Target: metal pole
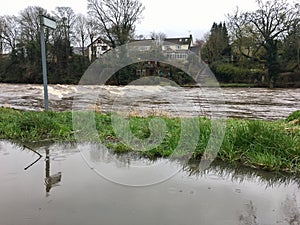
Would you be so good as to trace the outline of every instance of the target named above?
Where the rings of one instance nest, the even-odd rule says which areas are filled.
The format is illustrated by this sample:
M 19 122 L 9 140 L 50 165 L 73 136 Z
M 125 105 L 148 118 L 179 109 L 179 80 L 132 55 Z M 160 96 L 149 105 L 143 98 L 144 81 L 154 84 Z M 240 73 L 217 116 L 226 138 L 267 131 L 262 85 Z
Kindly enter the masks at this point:
M 48 96 L 47 79 L 47 74 L 46 59 L 46 55 L 45 40 L 44 27 L 42 22 L 42 18 L 41 16 L 40 31 L 41 46 L 42 64 L 43 75 L 44 93 L 44 100 L 45 110 L 48 111 Z
M 297 48 L 297 59 L 298 69 L 300 69 L 300 40 L 298 37 Z

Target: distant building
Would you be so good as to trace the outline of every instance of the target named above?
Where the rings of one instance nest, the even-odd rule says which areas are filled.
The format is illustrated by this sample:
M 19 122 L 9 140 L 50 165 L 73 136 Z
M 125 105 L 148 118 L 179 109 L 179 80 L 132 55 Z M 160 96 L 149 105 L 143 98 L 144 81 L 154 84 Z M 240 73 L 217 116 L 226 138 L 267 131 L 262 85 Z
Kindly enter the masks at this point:
M 161 47 L 162 53 L 167 59 L 176 63 L 188 63 L 188 55 L 192 52 L 200 56 L 200 48 L 193 46 L 193 39 L 191 34 L 189 37 L 167 38 L 161 41 Z M 152 75 L 156 74 L 156 75 L 168 77 L 174 72 L 174 68 L 171 66 L 161 62 L 153 61 L 151 62 L 146 62 L 136 71 L 137 75 L 146 76 Z M 149 51 L 152 45 L 150 44 L 146 46 L 144 41 L 148 40 L 141 40 L 141 44 L 137 43 L 140 51 Z
M 187 63 L 189 54 L 192 52 L 200 57 L 200 46 L 193 46 L 193 39 L 192 35 L 186 37 L 166 38 L 162 41 L 161 46 L 162 54 L 169 60 L 174 61 L 180 63 Z M 143 76 L 150 76 L 155 74 L 161 76 L 170 76 L 174 71 L 170 65 L 155 61 L 146 62 L 140 63 L 136 71 L 136 75 Z M 97 39 L 87 47 L 87 51 L 86 55 L 88 56 L 90 61 L 93 59 L 99 58 L 110 50 L 112 49 L 110 42 L 100 37 Z M 137 51 L 149 51 L 152 47 L 152 43 L 147 44 L 147 41 L 153 41 L 153 39 L 144 39 L 140 40 L 134 40 L 134 45 L 137 49 Z
M 111 49 L 111 45 L 110 41 L 108 41 L 100 37 L 99 37 L 92 43 L 87 47 L 88 55 L 90 61 L 94 58 L 101 58 L 101 56 Z
M 167 38 L 163 40 L 162 49 L 163 54 L 169 59 L 171 60 L 186 61 L 189 53 L 191 51 L 198 55 L 200 55 L 200 48 L 193 47 L 193 40 L 192 35 L 191 35 L 187 37 L 171 38 Z M 92 58 L 99 58 L 104 54 L 111 49 L 111 44 L 109 41 L 105 40 L 102 38 L 98 38 L 92 43 L 87 47 L 89 60 L 92 60 Z M 141 42 L 141 44 L 139 47 L 140 52 L 141 51 L 146 51 L 150 50 L 151 46 L 146 46 L 142 44 L 145 42 Z M 143 40 L 138 40 L 141 41 L 148 41 L 152 39 L 145 39 Z
M 193 39 L 191 34 L 189 37 L 171 38 L 166 38 L 164 41 L 162 48 L 164 54 L 168 59 L 173 60 L 186 61 L 188 56 L 189 52 L 193 46 Z

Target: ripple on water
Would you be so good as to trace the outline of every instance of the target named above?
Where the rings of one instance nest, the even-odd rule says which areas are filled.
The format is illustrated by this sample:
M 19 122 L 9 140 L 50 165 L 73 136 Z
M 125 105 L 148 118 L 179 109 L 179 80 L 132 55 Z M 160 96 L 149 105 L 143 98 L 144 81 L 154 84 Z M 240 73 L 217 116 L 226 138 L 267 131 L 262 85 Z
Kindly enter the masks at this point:
M 36 159 L 36 154 L 19 145 L 4 141 L 0 141 L 0 156 L 4 151 L 11 154 L 0 157 L 0 200 L 0 224 L 27 224 L 30 217 L 30 224 L 58 224 L 71 225 L 94 224 L 119 224 L 128 225 L 137 224 L 194 225 L 196 221 L 202 221 L 201 225 L 212 224 L 232 225 L 251 224 L 284 224 L 294 218 L 294 224 L 299 223 L 300 182 L 298 178 L 255 170 L 247 168 L 237 168 L 233 165 L 214 163 L 207 171 L 197 171 L 197 163 L 190 164 L 181 159 L 171 160 L 165 159 L 157 162 L 146 159 L 141 159 L 135 155 L 116 155 L 108 151 L 102 151 L 101 146 L 89 144 L 59 144 L 30 146 L 42 155 L 42 159 L 27 170 L 23 168 Z M 126 171 L 126 175 L 130 176 L 130 172 L 142 166 L 157 166 L 160 162 L 164 162 L 164 166 L 158 166 L 157 171 L 153 170 L 151 179 L 155 174 L 159 175 L 171 168 L 179 168 L 178 173 L 170 179 L 155 185 L 144 187 L 128 187 L 111 182 L 98 175 L 95 171 L 100 167 L 109 168 L 110 175 L 116 175 L 119 170 Z M 94 161 L 94 168 L 89 167 L 83 159 L 82 154 Z M 147 178 L 143 173 L 131 173 L 132 179 Z M 48 154 L 48 160 L 44 160 Z M 71 212 L 72 216 L 66 216 Z
M 119 106 L 113 107 L 117 99 L 120 107 L 124 106 L 129 107 L 133 107 L 138 112 L 142 111 L 149 112 L 154 108 L 158 106 L 167 114 L 174 114 L 174 109 L 178 110 L 176 115 L 181 114 L 185 116 L 210 115 L 214 114 L 220 116 L 225 116 L 239 118 L 264 119 L 269 120 L 281 119 L 286 117 L 292 112 L 300 108 L 300 89 L 275 89 L 251 88 L 225 88 L 221 89 L 223 98 L 219 99 L 220 93 L 216 94 L 214 90 L 209 90 L 209 93 L 203 93 L 200 88 L 182 88 L 159 86 L 128 86 L 124 87 L 110 86 L 87 86 L 65 85 L 49 85 L 49 105 L 52 110 L 63 111 L 72 109 L 74 99 L 79 103 L 76 105 L 84 105 L 88 103 L 97 104 L 101 112 L 110 112 Z M 0 106 L 26 110 L 35 110 L 39 111 L 43 109 L 43 85 L 28 85 L 0 84 Z M 185 102 L 190 102 L 197 107 L 191 107 Z M 201 110 L 197 109 L 201 106 Z

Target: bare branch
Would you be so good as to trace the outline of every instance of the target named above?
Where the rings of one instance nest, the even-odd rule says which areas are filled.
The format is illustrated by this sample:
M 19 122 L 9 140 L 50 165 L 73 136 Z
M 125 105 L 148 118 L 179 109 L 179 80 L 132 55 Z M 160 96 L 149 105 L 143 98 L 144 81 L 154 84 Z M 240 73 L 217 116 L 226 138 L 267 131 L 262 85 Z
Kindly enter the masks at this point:
M 133 33 L 135 28 L 134 24 L 138 22 L 144 9 L 141 3 L 137 0 L 88 0 L 88 4 L 89 14 L 95 16 L 98 27 L 104 32 L 106 40 L 107 38 L 112 44 L 113 48 L 119 45 L 127 43 L 131 37 Z

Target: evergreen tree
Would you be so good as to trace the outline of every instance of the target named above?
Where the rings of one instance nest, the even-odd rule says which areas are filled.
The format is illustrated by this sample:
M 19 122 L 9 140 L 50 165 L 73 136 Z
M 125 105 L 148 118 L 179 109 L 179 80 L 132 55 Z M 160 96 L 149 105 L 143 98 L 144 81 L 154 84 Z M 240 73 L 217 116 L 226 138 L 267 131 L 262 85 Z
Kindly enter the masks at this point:
M 208 61 L 210 63 L 221 60 L 226 61 L 229 59 L 231 51 L 229 43 L 229 38 L 227 28 L 225 23 L 220 23 L 218 24 L 214 22 L 211 29 L 210 33 L 205 43 L 202 51 L 202 55 L 203 59 Z

